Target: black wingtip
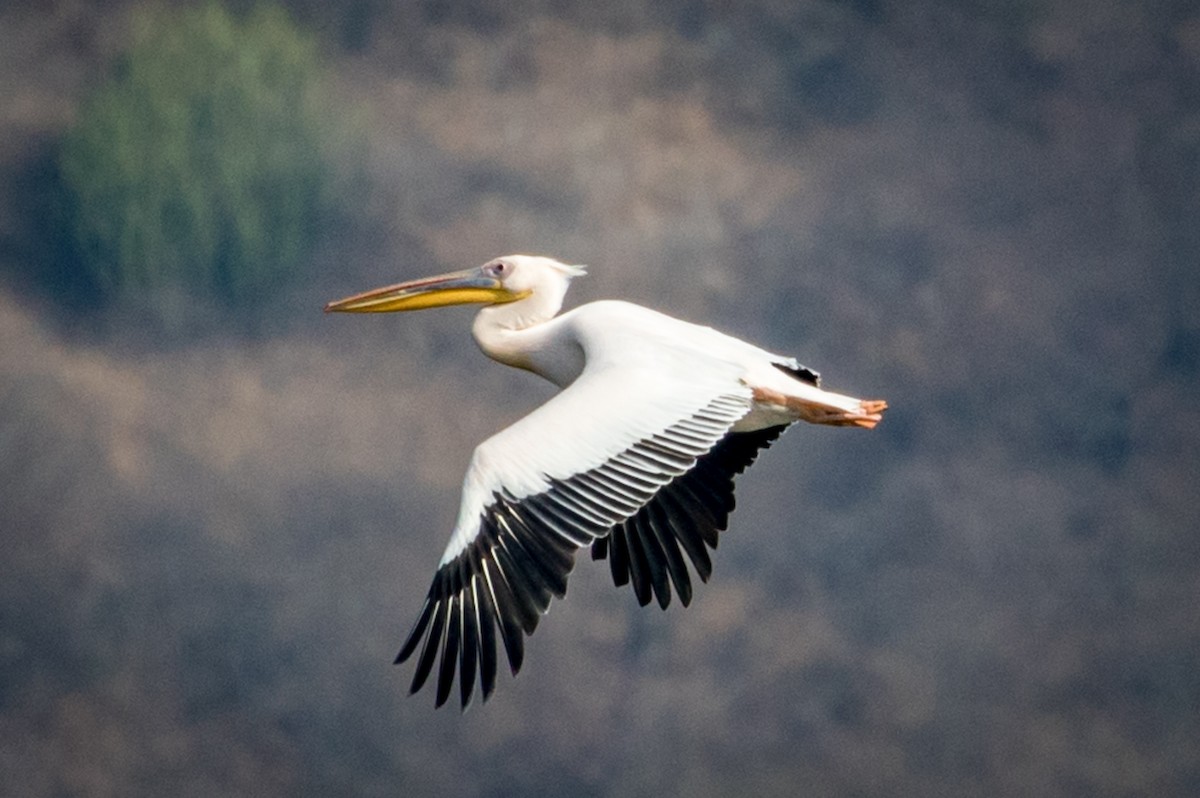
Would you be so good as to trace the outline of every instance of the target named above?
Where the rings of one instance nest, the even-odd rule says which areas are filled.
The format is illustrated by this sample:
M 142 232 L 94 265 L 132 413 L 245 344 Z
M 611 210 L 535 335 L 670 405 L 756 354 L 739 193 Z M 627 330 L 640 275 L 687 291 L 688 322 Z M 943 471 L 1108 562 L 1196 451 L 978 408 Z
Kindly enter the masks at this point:
M 686 608 L 690 605 L 692 598 L 692 590 L 690 582 L 686 582 L 681 585 L 677 584 L 676 589 L 679 595 L 681 605 Z
M 462 615 L 463 626 L 459 674 L 461 706 L 464 712 L 470 703 L 474 690 L 478 665 L 480 659 L 479 652 L 480 632 L 479 634 L 476 603 L 474 599 L 474 579 L 467 581 L 467 587 L 463 594 Z
M 460 653 L 459 649 L 461 636 L 461 603 L 455 598 L 450 598 L 449 603 L 449 608 L 447 612 L 446 629 L 442 645 L 442 652 L 440 665 L 438 673 L 435 707 L 440 707 L 445 704 L 451 694 Z
M 409 659 L 414 652 L 424 636 L 434 609 L 434 602 L 431 598 L 427 597 L 421 611 L 408 636 L 401 648 L 393 664 L 399 664 Z
M 410 689 L 410 695 L 421 689 L 430 674 L 437 656 L 438 650 L 444 643 L 446 616 L 441 602 L 434 602 L 435 607 L 430 623 L 430 628 L 417 663 Z

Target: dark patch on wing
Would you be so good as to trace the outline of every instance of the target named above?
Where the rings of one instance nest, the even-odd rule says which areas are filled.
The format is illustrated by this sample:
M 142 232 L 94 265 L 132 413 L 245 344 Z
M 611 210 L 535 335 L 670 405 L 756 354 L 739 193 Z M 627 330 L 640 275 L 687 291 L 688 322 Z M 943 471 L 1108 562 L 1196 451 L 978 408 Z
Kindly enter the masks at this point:
M 477 665 L 484 700 L 495 689 L 497 626 L 514 676 L 523 663 L 523 636 L 532 634 L 552 599 L 565 597 L 567 577 L 573 567 L 578 543 L 513 499 L 497 495 L 482 517 L 479 535 L 460 555 L 437 570 L 419 618 L 396 658 L 397 664 L 408 659 L 423 641 L 410 692 L 419 691 L 432 672 L 438 649 L 442 651 L 438 670 L 436 706 L 441 706 L 450 695 L 456 668 L 460 668 L 460 696 L 464 709 L 473 697 Z M 600 532 L 600 522 L 588 527 Z
M 631 583 L 639 604 L 646 606 L 653 596 L 664 610 L 671 601 L 670 581 L 684 606 L 690 603 L 692 586 L 681 552 L 686 554 L 701 581 L 706 582 L 713 569 L 706 547 L 716 549 L 719 532 L 727 528 L 729 515 L 734 508 L 734 478 L 752 464 L 760 451 L 775 441 L 786 427 L 778 426 L 751 432 L 729 434 L 708 453 L 697 459 L 695 466 L 665 486 L 633 516 L 613 527 L 608 537 L 596 540 L 592 545 L 593 560 L 608 559 L 615 586 Z
M 436 706 L 448 701 L 457 671 L 463 709 L 471 702 L 477 674 L 484 701 L 495 688 L 497 628 L 514 676 L 524 659 L 523 637 L 532 634 L 553 598 L 564 598 L 576 551 L 609 534 L 615 523 L 633 530 L 625 537 L 629 549 L 612 558 L 635 573 L 635 589 L 669 596 L 669 582 L 690 599 L 690 586 L 679 546 L 696 562 L 707 560 L 702 540 L 715 546 L 715 528 L 723 529 L 732 505 L 731 473 L 745 469 L 759 447 L 780 434 L 776 431 L 750 451 L 743 435 L 721 438 L 749 407 L 746 396 L 721 396 L 691 417 L 635 445 L 597 467 L 561 480 L 551 479 L 548 491 L 520 498 L 497 492 L 482 514 L 478 531 L 464 550 L 437 570 L 417 621 L 395 660 L 402 663 L 420 649 L 411 687 L 413 693 L 421 689 L 437 666 Z M 699 510 L 684 509 L 698 501 L 703 505 Z M 695 565 L 704 579 L 710 569 Z M 761 433 L 748 433 L 758 441 Z M 660 503 L 654 496 L 666 494 Z
M 786 364 L 777 362 L 772 365 L 781 371 L 801 381 L 809 384 L 815 387 L 819 387 L 820 375 L 814 370 L 799 364 L 795 369 Z

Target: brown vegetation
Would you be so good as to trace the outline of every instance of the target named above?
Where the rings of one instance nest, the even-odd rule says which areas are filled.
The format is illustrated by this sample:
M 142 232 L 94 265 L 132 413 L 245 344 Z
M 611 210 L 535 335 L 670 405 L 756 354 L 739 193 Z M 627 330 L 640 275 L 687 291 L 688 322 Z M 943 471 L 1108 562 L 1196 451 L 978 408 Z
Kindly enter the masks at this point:
M 0 682 L 0 774 L 26 795 L 1185 795 L 1200 792 L 1200 499 L 1200 414 L 1193 399 L 1200 374 L 1200 17 L 1190 3 L 948 2 L 586 4 L 582 3 L 291 3 L 300 20 L 323 36 L 344 94 L 368 108 L 371 217 L 327 242 L 311 281 L 286 287 L 262 333 L 248 338 L 213 328 L 157 340 L 120 312 L 64 306 L 56 299 L 53 236 L 35 210 L 45 162 L 85 94 L 123 48 L 127 2 L 12 3 L 0 11 Z M 805 427 L 782 438 L 739 483 L 739 508 L 689 609 L 643 610 L 587 558 L 529 646 L 524 672 L 463 717 L 405 696 L 409 673 L 390 666 L 451 528 L 470 447 L 547 397 L 549 388 L 483 360 L 468 340 L 469 311 L 367 319 L 323 316 L 322 303 L 368 286 L 476 264 L 509 251 L 536 251 L 591 265 L 569 301 L 619 296 L 738 333 L 818 369 L 831 389 L 889 398 L 888 420 L 871 434 Z

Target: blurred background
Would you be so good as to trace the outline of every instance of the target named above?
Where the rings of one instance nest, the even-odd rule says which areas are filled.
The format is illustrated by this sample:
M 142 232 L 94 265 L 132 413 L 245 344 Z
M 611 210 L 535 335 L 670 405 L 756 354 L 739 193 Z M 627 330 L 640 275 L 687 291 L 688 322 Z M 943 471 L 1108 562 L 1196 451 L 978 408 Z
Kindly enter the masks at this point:
M 409 795 L 1193 795 L 1200 792 L 1200 278 L 1200 9 L 1188 1 L 773 0 L 640 2 L 377 0 L 199 3 L 110 0 L 8 0 L 0 9 L 0 765 L 10 796 Z M 470 266 L 516 251 L 591 265 L 567 301 L 628 298 L 798 356 L 837 391 L 888 398 L 893 409 L 876 432 L 796 427 L 739 480 L 739 509 L 690 608 L 643 609 L 586 556 L 528 647 L 525 669 L 464 715 L 406 695 L 412 671 L 390 663 L 419 608 L 457 512 L 459 485 L 473 446 L 551 395 L 536 378 L 488 362 L 469 339 L 470 308 L 410 316 L 324 317 L 323 302 L 385 283 Z

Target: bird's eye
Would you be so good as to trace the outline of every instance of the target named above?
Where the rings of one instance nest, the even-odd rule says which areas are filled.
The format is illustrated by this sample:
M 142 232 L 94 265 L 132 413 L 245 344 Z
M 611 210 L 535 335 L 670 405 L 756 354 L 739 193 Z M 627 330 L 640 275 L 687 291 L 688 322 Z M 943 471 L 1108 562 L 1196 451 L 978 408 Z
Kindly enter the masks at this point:
M 493 264 L 489 267 L 489 271 L 494 275 L 501 276 L 507 273 L 508 269 L 508 263 L 500 261 Z

